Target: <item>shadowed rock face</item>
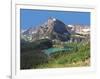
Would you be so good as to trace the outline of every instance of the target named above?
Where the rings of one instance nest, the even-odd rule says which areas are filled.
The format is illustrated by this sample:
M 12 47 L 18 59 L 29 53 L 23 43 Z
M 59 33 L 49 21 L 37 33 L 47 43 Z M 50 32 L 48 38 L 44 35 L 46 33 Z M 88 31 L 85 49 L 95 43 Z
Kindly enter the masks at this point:
M 63 22 L 55 18 L 50 17 L 45 23 L 41 25 L 36 29 L 33 27 L 30 28 L 23 33 L 25 35 L 27 35 L 31 37 L 32 39 L 30 40 L 36 40 L 46 38 L 53 39 L 62 40 L 60 41 L 65 41 L 69 40 L 69 37 L 66 37 L 70 35 L 71 34 L 67 31 L 66 26 Z
M 53 25 L 54 28 L 53 28 L 55 32 L 62 34 L 67 33 L 68 33 L 68 32 L 65 27 L 65 24 L 62 22 L 58 20 L 57 19 L 54 23 L 54 27 Z

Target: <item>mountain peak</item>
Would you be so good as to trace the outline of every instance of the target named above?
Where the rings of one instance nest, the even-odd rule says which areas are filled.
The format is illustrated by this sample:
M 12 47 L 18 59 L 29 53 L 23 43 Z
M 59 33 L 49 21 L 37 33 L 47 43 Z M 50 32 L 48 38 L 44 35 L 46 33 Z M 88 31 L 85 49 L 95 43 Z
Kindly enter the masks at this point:
M 48 21 L 49 20 L 56 21 L 56 18 L 52 17 L 49 17 Z
M 35 30 L 31 28 L 29 29 L 25 32 L 23 33 L 28 35 L 31 36 L 32 40 L 41 39 L 48 37 L 50 39 L 57 39 L 63 41 L 67 41 L 69 38 L 66 37 L 66 35 L 70 35 L 71 34 L 67 31 L 66 26 L 63 22 L 58 19 L 57 19 L 53 17 L 49 17 L 48 20 L 41 25 L 40 24 L 40 28 L 39 26 L 37 30 Z

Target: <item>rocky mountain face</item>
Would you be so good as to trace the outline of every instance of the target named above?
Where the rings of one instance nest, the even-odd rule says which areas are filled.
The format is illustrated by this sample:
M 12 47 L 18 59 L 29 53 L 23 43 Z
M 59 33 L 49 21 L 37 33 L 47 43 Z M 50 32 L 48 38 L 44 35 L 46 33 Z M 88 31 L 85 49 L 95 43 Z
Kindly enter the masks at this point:
M 43 39 L 47 38 L 53 40 L 68 41 L 69 39 L 70 34 L 66 28 L 66 25 L 61 21 L 55 18 L 50 17 L 48 20 L 37 28 L 32 27 L 28 29 L 21 34 L 22 39 L 33 41 L 41 39 Z

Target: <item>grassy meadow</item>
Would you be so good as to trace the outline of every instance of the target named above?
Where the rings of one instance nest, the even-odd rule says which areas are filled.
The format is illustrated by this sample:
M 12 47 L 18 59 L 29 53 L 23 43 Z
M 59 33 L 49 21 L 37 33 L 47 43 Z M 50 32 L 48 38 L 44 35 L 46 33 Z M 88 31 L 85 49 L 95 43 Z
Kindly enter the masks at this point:
M 47 68 L 56 68 L 71 67 L 89 66 L 90 64 L 90 43 L 88 42 L 83 42 L 77 43 L 73 42 L 69 43 L 71 42 L 61 44 L 60 42 L 58 43 L 53 43 L 49 40 L 45 39 L 46 40 L 38 40 L 34 42 L 30 43 L 26 43 L 22 45 L 24 46 L 21 46 L 21 69 L 30 69 L 34 68 L 32 69 Z M 54 48 L 55 46 L 56 48 L 59 47 L 59 48 L 62 47 L 60 48 L 65 47 L 70 47 L 73 49 L 69 51 L 63 50 L 54 52 L 50 54 L 49 55 L 49 56 L 44 52 L 41 50 L 52 48 Z

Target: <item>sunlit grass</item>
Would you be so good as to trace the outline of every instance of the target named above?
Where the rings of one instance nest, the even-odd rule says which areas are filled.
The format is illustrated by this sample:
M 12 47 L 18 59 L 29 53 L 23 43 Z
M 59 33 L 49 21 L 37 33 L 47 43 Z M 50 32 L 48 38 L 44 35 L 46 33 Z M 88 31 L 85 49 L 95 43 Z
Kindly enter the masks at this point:
M 90 64 L 90 47 L 89 43 L 85 43 L 87 44 L 79 44 L 78 50 L 76 52 L 68 53 L 62 53 L 61 55 L 61 52 L 56 54 L 56 55 L 57 56 L 53 55 L 54 57 L 50 60 L 49 61 L 47 64 L 44 64 L 38 65 L 38 68 L 52 68 L 67 67 L 74 67 L 85 66 L 89 66 Z

